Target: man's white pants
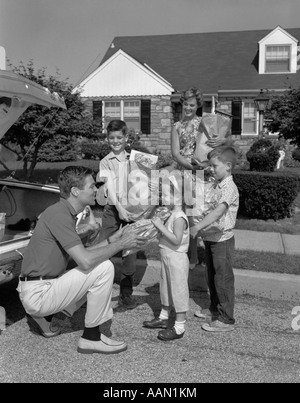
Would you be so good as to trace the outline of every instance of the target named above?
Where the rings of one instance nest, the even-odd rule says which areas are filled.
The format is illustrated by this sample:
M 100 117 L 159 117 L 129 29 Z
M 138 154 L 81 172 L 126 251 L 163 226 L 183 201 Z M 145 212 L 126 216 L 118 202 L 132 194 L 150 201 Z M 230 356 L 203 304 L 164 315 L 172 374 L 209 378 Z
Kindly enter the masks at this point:
M 89 328 L 97 326 L 107 321 L 113 317 L 113 311 L 111 305 L 112 291 L 114 275 L 114 267 L 111 261 L 105 261 L 97 266 L 89 272 L 85 272 L 77 268 L 72 269 L 56 279 L 32 281 L 20 281 L 17 289 L 20 295 L 20 298 L 26 312 L 32 316 L 42 317 L 57 313 L 69 307 L 74 310 L 74 306 L 78 308 L 87 300 L 87 307 L 85 319 L 85 327 Z

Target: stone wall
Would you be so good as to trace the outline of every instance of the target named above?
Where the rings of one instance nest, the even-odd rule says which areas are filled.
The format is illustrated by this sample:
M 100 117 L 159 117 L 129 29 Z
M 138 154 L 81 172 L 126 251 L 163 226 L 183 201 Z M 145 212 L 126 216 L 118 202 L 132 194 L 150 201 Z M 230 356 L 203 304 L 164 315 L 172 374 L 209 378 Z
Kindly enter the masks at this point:
M 159 152 L 163 154 L 171 153 L 171 129 L 173 120 L 172 109 L 171 103 L 170 96 L 159 96 L 151 98 L 151 134 L 143 134 L 141 137 L 141 141 L 144 146 L 148 148 L 150 152 Z
M 151 98 L 151 133 L 146 133 L 141 135 L 141 142 L 150 152 L 154 153 L 171 154 L 171 131 L 174 120 L 173 113 L 173 109 L 170 96 L 156 96 Z M 244 154 L 248 151 L 252 144 L 258 137 L 246 136 L 238 136 L 232 136 L 235 143 Z M 231 101 L 224 100 L 217 105 L 217 108 L 227 113 L 231 114 Z M 86 105 L 89 110 L 92 111 L 92 98 L 84 99 Z M 99 100 L 99 98 L 95 98 L 95 100 Z

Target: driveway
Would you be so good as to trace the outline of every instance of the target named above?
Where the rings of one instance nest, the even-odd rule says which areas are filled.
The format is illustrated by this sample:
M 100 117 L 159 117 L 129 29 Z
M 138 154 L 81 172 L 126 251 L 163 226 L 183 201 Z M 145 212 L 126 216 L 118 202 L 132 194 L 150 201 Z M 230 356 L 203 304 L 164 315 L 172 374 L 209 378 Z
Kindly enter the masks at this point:
M 6 308 L 9 324 L 0 337 L 0 383 L 102 383 L 102 389 L 113 383 L 125 383 L 150 384 L 163 382 L 162 386 L 171 388 L 170 383 L 177 383 L 185 388 L 188 384 L 211 383 L 268 383 L 298 383 L 300 379 L 300 331 L 297 325 L 300 320 L 291 314 L 295 304 L 289 301 L 276 301 L 248 296 L 236 296 L 236 312 L 237 328 L 235 332 L 224 334 L 210 334 L 201 330 L 201 321 L 192 315 L 199 304 L 206 306 L 208 301 L 206 292 L 191 291 L 191 310 L 189 314 L 186 333 L 183 339 L 167 343 L 157 340 L 157 331 L 142 328 L 142 321 L 159 312 L 159 290 L 157 285 L 145 287 L 140 284 L 136 288 L 134 293 L 139 303 L 138 307 L 131 311 L 123 311 L 116 308 L 113 321 L 104 325 L 102 330 L 105 334 L 127 341 L 129 347 L 126 352 L 116 355 L 83 355 L 76 353 L 77 343 L 82 331 L 85 309 L 82 308 L 70 319 L 59 313 L 54 319 L 63 327 L 62 335 L 52 339 L 45 339 L 29 332 L 23 310 L 15 290 L 15 281 L 4 285 L 0 290 L 0 305 Z M 118 285 L 114 284 L 113 305 L 117 307 Z M 196 384 L 196 392 L 200 394 L 200 390 Z

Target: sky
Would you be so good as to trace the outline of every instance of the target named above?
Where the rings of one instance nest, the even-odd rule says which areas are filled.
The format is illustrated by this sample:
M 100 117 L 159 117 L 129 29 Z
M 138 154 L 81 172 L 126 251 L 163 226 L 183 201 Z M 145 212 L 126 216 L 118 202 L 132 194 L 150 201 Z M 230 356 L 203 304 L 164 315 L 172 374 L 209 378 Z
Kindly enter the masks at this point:
M 106 51 L 116 36 L 131 36 L 232 31 L 238 31 L 262 29 L 272 29 L 279 25 L 283 28 L 300 28 L 300 0 L 0 0 L 0 46 L 5 48 L 6 56 L 14 66 L 18 66 L 21 60 L 25 64 L 32 60 L 36 69 L 46 68 L 46 75 L 55 75 L 58 68 L 62 80 L 67 78 L 69 83 L 75 86 L 98 67 Z

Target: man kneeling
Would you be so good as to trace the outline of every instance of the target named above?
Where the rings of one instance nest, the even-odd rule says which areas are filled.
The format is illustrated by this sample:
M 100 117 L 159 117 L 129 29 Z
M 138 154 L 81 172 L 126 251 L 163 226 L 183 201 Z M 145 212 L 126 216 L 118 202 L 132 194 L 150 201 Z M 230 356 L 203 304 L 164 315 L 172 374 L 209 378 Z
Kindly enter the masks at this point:
M 94 205 L 97 189 L 91 170 L 83 167 L 69 166 L 60 173 L 58 180 L 61 198 L 59 202 L 49 207 L 41 214 L 31 239 L 25 252 L 18 289 L 21 301 L 26 311 L 29 326 L 44 337 L 58 336 L 60 329 L 54 327 L 51 321 L 54 314 L 61 311 L 73 312 L 87 301 L 84 330 L 78 344 L 78 352 L 88 354 L 96 352 L 106 354 L 118 353 L 127 349 L 126 342 L 113 340 L 100 333 L 99 326 L 113 317 L 111 302 L 114 273 L 114 266 L 108 259 L 123 249 L 133 248 L 142 246 L 145 240 L 132 233 L 129 226 L 121 229 L 104 241 L 93 246 L 85 247 L 76 231 L 76 216 L 88 206 Z M 69 258 L 73 259 L 77 265 L 76 268 L 66 271 Z

